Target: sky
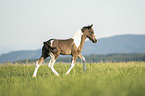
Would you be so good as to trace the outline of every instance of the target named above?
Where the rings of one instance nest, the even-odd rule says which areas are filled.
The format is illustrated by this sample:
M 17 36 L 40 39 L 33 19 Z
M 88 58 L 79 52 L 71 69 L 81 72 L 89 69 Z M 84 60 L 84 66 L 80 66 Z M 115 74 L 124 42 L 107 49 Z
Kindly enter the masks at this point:
M 48 39 L 55 38 L 64 39 L 72 37 L 76 31 L 84 26 L 93 24 L 93 28 L 95 32 L 95 34 L 98 39 L 101 38 L 108 37 L 116 35 L 131 34 L 145 34 L 145 0 L 0 0 L 0 54 L 1 54 L 13 51 L 22 50 L 33 50 L 40 49 L 42 46 L 44 41 L 47 41 Z

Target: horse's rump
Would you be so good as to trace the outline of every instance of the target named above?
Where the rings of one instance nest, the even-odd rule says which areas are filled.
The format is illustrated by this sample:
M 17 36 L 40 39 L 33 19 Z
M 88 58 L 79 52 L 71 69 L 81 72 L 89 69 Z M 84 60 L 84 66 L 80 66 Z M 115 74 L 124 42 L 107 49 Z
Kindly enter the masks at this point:
M 51 45 L 50 40 L 46 42 L 43 42 L 44 46 L 43 47 L 44 52 L 45 50 L 45 54 L 51 55 L 49 54 L 51 53 L 56 53 L 57 52 L 57 48 L 55 47 L 51 47 Z

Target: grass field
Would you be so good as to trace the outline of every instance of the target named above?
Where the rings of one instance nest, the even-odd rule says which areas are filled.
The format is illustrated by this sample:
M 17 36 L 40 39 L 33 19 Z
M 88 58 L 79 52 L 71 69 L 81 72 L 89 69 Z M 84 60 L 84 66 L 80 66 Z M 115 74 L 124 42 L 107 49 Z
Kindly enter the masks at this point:
M 32 76 L 35 66 L 33 65 L 18 65 L 20 64 L 12 65 L 13 64 L 3 65 L 5 64 L 0 65 L 0 96 L 145 96 L 145 62 L 130 62 L 126 63 L 123 62 L 119 63 L 105 63 L 87 64 L 88 71 L 84 72 L 82 71 L 83 65 L 81 64 L 76 64 L 74 68 L 72 70 L 69 75 L 66 76 L 65 73 L 68 69 L 70 65 L 64 64 L 57 64 L 54 66 L 60 75 L 60 77 L 55 76 L 52 72 L 48 67 L 47 65 L 43 65 L 39 67 L 38 73 L 36 78 L 33 78 Z

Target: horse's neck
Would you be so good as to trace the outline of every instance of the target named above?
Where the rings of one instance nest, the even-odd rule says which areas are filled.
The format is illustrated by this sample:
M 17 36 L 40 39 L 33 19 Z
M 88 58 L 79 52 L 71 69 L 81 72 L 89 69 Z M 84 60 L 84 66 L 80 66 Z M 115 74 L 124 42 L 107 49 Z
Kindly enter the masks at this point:
M 81 40 L 83 38 L 81 38 L 83 34 L 80 28 L 73 36 L 72 38 L 74 39 L 74 42 L 77 48 L 80 46 Z
M 86 36 L 81 30 L 80 28 L 73 36 L 72 38 L 74 39 L 74 44 L 75 42 L 77 49 L 79 46 L 79 48 L 82 52 L 82 49 L 84 45 L 85 41 L 87 37 Z
M 82 50 L 86 39 L 87 37 L 83 34 L 81 38 L 80 49 Z

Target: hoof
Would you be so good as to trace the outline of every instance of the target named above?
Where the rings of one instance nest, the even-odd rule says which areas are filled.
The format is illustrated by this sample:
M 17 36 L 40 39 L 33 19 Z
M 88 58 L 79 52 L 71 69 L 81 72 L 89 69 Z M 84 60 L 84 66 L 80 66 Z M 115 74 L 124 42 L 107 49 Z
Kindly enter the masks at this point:
M 36 75 L 31 76 L 34 77 L 36 77 Z
M 66 75 L 70 74 L 66 72 L 65 75 Z
M 59 77 L 59 74 L 55 75 Z
M 59 77 L 59 74 L 58 73 L 54 73 L 54 75 Z

